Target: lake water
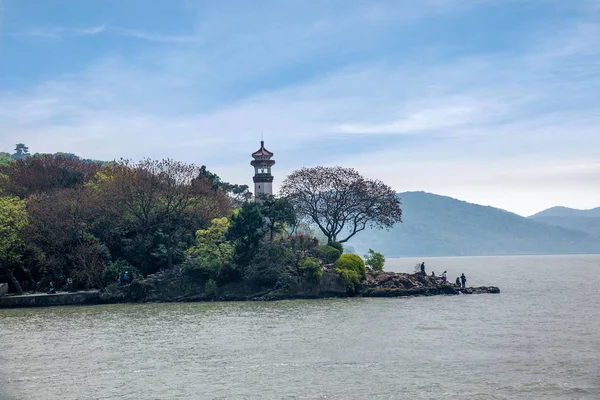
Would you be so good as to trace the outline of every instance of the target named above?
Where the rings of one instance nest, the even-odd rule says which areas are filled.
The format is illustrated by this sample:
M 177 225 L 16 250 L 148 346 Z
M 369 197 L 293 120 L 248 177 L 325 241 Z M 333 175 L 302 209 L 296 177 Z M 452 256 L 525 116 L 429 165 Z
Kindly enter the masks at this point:
M 438 399 L 448 397 L 478 399 L 600 399 L 600 256 L 551 256 L 547 257 L 485 257 L 425 259 L 428 271 L 447 271 L 452 281 L 464 271 L 471 286 L 494 285 L 501 287 L 501 295 L 468 295 L 383 299 L 338 299 L 303 301 L 126 305 L 0 310 L 0 399 Z M 411 272 L 417 259 L 391 259 L 385 269 Z

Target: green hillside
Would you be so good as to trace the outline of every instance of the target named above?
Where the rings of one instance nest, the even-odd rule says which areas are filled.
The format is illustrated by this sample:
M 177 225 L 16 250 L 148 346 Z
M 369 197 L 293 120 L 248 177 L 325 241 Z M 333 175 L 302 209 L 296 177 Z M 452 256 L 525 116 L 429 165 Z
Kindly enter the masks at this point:
M 453 256 L 476 255 L 542 254 L 600 253 L 600 240 L 589 233 L 553 226 L 522 217 L 512 213 L 492 207 L 473 204 L 447 197 L 423 192 L 407 192 L 399 194 L 403 204 L 403 223 L 397 225 L 389 231 L 371 230 L 361 233 L 350 243 L 360 255 L 371 247 L 389 257 L 408 256 Z

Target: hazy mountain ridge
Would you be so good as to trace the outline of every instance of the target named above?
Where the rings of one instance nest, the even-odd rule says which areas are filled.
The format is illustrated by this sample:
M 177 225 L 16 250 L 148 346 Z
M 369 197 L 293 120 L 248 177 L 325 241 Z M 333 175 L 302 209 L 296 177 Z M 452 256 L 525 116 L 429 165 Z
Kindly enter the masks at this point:
M 550 225 L 557 226 L 569 229 L 582 231 L 598 237 L 600 238 L 600 207 L 587 210 L 582 210 L 563 207 L 552 207 L 529 217 L 530 219 Z
M 355 247 L 356 252 L 361 254 L 372 248 L 383 253 L 388 257 L 409 256 L 447 256 L 529 254 L 561 254 L 600 253 L 600 239 L 591 234 L 578 230 L 555 226 L 533 220 L 493 207 L 474 204 L 444 196 L 421 192 L 407 192 L 399 194 L 403 204 L 404 215 L 402 224 L 398 224 L 389 231 L 381 230 L 370 230 L 360 233 L 350 244 Z
M 579 217 L 596 218 L 600 218 L 600 207 L 595 208 L 586 210 L 576 209 L 560 206 L 556 206 L 542 211 L 535 214 L 529 217 L 533 219 L 544 217 Z

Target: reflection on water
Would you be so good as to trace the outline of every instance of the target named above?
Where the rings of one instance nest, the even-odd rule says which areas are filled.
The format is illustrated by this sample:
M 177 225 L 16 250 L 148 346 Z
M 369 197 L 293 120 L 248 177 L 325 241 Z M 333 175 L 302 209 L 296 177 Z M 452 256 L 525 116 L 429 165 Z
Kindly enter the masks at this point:
M 593 278 L 600 263 L 600 256 L 563 256 L 559 257 L 508 257 L 428 259 L 428 270 L 448 270 L 450 280 L 465 272 L 471 285 L 500 285 L 502 295 L 469 295 L 389 299 L 343 299 L 241 303 L 206 303 L 123 305 L 37 309 L 0 310 L 0 399 L 166 399 L 239 398 L 338 399 L 393 398 L 436 399 L 447 395 L 483 399 L 531 398 L 600 399 L 600 302 L 599 289 Z M 410 271 L 416 260 L 400 259 L 388 261 L 387 269 Z

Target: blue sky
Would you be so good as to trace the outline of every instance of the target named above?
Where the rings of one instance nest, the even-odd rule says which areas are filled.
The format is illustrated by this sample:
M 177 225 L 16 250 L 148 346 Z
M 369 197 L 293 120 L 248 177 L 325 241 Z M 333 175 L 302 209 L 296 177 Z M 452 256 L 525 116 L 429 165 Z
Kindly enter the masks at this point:
M 0 150 L 10 151 L 18 141 L 26 143 L 32 152 L 70 152 L 96 159 L 167 157 L 205 165 L 228 181 L 251 184 L 250 153 L 257 149 L 262 133 L 275 158 L 276 184 L 299 166 L 351 165 L 367 176 L 383 180 L 397 190 L 425 190 L 528 215 L 554 205 L 588 208 L 600 206 L 600 0 L 356 0 L 307 2 L 291 0 L 255 1 L 135 0 L 0 0 Z

